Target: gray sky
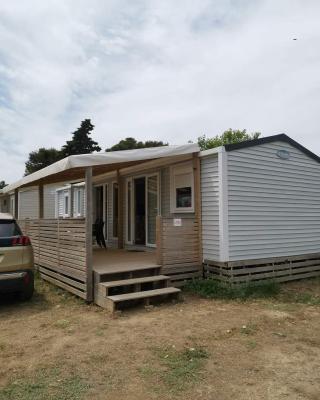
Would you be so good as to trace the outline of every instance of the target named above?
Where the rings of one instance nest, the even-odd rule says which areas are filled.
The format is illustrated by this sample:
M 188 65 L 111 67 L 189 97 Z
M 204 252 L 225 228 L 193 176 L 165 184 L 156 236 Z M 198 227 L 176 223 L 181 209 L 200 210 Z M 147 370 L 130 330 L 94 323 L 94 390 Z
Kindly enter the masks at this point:
M 180 144 L 197 138 L 201 134 L 212 135 L 219 134 L 229 128 L 259 131 L 265 136 L 284 132 L 316 153 L 320 154 L 320 0 L 314 0 L 133 0 L 32 0 L 24 1 L 13 0 L 0 2 L 0 180 L 11 182 L 22 176 L 28 153 L 40 147 L 61 147 L 84 118 L 91 118 L 95 126 L 94 138 L 104 149 L 125 137 L 132 136 L 140 140 L 155 139 L 167 141 L 171 144 Z

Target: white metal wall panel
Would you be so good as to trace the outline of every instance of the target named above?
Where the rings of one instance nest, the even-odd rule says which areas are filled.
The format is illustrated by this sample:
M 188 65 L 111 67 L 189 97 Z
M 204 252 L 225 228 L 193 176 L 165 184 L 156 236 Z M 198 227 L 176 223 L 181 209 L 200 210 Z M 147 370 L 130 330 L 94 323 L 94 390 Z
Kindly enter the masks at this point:
M 60 185 L 62 184 L 58 184 L 53 185 L 44 185 L 43 190 L 43 199 L 44 197 L 43 205 L 43 214 L 44 218 L 55 218 L 56 202 L 56 189 L 62 186 Z
M 9 198 L 7 207 L 8 211 L 11 215 L 15 215 L 15 195 L 13 194 L 11 194 Z
M 3 196 L 0 200 L 0 212 L 7 213 L 11 213 L 13 215 L 15 214 L 11 212 L 10 206 L 11 196 L 10 196 L 6 195 L 8 196 Z
M 202 242 L 203 258 L 206 260 L 219 261 L 219 183 L 218 154 L 214 154 L 201 159 L 201 197 L 202 219 Z
M 305 254 L 320 252 L 320 164 L 289 144 L 280 141 L 228 152 L 229 247 L 230 261 Z M 279 158 L 276 154 L 278 150 L 285 150 L 290 152 L 290 158 L 286 160 Z
M 27 189 L 29 190 L 20 191 L 19 194 L 19 219 L 32 218 L 39 218 L 39 199 L 38 188 Z

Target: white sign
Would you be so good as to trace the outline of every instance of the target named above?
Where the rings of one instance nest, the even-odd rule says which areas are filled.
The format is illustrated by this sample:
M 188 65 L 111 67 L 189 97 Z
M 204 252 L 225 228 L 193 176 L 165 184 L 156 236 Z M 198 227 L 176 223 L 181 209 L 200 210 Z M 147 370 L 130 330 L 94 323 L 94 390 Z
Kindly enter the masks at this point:
M 182 226 L 182 220 L 181 218 L 177 218 L 173 220 L 173 225 L 176 227 L 178 227 Z

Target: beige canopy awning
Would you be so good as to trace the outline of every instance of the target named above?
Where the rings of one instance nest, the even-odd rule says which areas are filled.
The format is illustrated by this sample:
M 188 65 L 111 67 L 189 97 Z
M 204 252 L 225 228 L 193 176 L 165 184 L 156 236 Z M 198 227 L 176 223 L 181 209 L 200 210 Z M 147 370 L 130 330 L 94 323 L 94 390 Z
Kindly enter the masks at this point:
M 72 155 L 57 162 L 36 172 L 26 176 L 19 180 L 3 188 L 1 192 L 4 194 L 14 190 L 20 187 L 41 183 L 45 184 L 59 181 L 84 178 L 85 167 L 93 167 L 93 174 L 96 175 L 137 164 L 143 161 L 167 157 L 179 156 L 199 152 L 199 148 L 197 144 L 188 144 L 186 145 L 174 145 L 140 149 L 110 152 L 76 155 Z

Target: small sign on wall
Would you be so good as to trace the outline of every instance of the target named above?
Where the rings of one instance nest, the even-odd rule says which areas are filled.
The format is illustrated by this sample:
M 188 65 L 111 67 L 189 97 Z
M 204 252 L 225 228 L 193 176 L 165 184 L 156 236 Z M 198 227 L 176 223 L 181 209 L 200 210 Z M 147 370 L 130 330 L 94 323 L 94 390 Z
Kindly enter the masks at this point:
M 182 226 L 182 219 L 180 218 L 175 218 L 173 221 L 173 225 L 176 227 L 178 227 Z

